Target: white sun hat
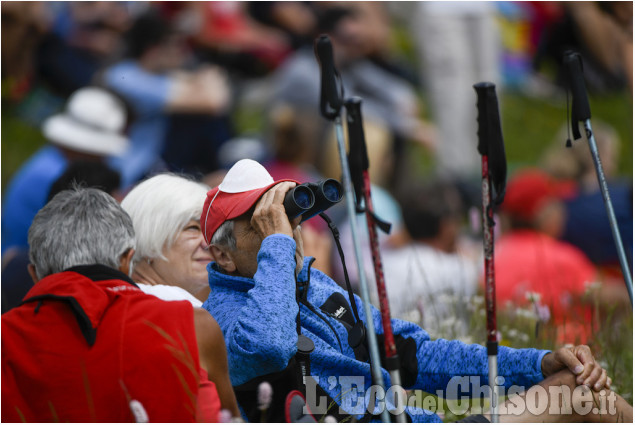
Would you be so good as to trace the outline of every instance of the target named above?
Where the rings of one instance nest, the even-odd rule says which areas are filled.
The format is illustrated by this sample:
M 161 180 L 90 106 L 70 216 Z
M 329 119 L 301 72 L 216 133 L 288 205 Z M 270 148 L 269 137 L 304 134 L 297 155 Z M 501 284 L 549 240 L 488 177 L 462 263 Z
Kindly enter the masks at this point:
M 70 96 L 64 112 L 51 116 L 44 121 L 42 128 L 44 136 L 53 144 L 80 152 L 98 155 L 120 155 L 128 148 L 128 138 L 123 134 L 126 121 L 126 110 L 123 102 L 111 93 L 98 87 L 86 87 L 76 91 Z

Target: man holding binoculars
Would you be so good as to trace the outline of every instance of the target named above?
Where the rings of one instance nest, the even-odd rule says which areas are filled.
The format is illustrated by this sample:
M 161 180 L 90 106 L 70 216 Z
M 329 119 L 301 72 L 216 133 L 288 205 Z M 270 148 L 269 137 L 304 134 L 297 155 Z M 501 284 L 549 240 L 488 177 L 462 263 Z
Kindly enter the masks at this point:
M 203 209 L 209 213 L 202 218 L 201 226 L 219 267 L 228 274 L 246 277 L 253 277 L 257 268 L 256 258 L 262 242 L 266 237 L 276 234 L 285 234 L 294 238 L 296 245 L 296 274 L 300 272 L 304 261 L 303 248 L 299 224 L 325 210 L 342 199 L 342 186 L 335 180 L 329 179 L 316 183 L 301 183 L 290 180 L 282 180 L 274 183 L 267 171 L 257 162 L 249 160 L 241 160 L 231 169 L 219 187 L 210 191 L 212 199 Z M 233 227 L 234 240 L 231 244 L 215 243 L 214 234 L 218 231 L 218 239 L 228 239 L 228 227 Z M 219 222 L 219 218 L 224 218 L 223 222 Z M 223 248 L 235 248 L 228 250 Z
M 203 305 L 216 319 L 224 334 L 232 384 L 244 417 L 250 421 L 283 422 L 290 400 L 286 397 L 293 389 L 302 391 L 315 418 L 328 414 L 341 421 L 352 416 L 358 421 L 375 420 L 381 406 L 392 408 L 390 397 L 378 395 L 379 409 L 367 409 L 371 382 L 368 351 L 365 345 L 365 318 L 361 321 L 357 313 L 362 310 L 362 301 L 356 296 L 350 295 L 328 276 L 312 268 L 313 258 L 304 258 L 299 223 L 310 215 L 319 213 L 341 199 L 341 185 L 330 186 L 325 182 L 300 186 L 294 181 L 274 181 L 267 171 L 255 161 L 241 160 L 230 169 L 221 184 L 208 192 L 200 222 L 204 236 L 216 261 L 207 266 L 211 294 Z M 485 347 L 444 340 L 432 341 L 427 333 L 415 324 L 399 320 L 392 320 L 403 386 L 446 396 L 451 378 L 461 375 L 481 379 L 481 385 L 487 385 L 487 358 Z M 543 389 L 549 386 L 574 388 L 582 383 L 597 392 L 610 385 L 606 372 L 595 361 L 588 347 L 580 346 L 553 351 L 499 347 L 499 375 L 504 378 L 504 387 L 516 386 L 527 389 L 539 383 Z M 535 414 L 526 409 L 518 414 L 505 416 L 505 420 L 522 421 L 632 420 L 632 408 L 617 395 L 617 413 L 553 416 L 551 410 Z M 266 380 L 274 387 L 270 411 L 264 412 L 257 402 L 259 384 Z M 420 406 L 409 406 L 406 411 L 413 422 L 438 422 L 441 418 Z M 374 307 L 372 313 L 376 329 L 381 329 L 380 313 Z M 487 421 L 486 417 L 479 415 L 466 418 L 470 421 Z M 388 373 L 382 368 L 385 383 L 390 383 Z M 301 208 L 293 212 L 294 202 Z

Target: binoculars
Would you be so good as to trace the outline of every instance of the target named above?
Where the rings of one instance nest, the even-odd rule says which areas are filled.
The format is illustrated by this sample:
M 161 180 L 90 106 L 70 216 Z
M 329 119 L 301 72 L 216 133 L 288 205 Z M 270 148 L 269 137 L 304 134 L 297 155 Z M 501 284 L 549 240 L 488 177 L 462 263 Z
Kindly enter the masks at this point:
M 286 193 L 283 204 L 286 213 L 290 220 L 291 220 L 302 214 L 302 222 L 303 222 L 324 211 L 339 202 L 343 196 L 343 189 L 341 183 L 334 179 L 328 179 L 313 183 L 304 183 L 295 187 Z

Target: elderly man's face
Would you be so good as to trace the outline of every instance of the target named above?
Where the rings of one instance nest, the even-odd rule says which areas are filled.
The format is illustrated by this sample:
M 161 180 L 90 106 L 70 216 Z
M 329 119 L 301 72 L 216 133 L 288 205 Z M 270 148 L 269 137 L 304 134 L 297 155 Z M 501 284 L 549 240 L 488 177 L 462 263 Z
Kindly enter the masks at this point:
M 255 274 L 257 270 L 257 257 L 262 241 L 261 237 L 250 224 L 250 218 L 246 217 L 242 217 L 234 220 L 234 236 L 236 240 L 236 250 L 228 253 L 232 259 L 235 270 L 232 274 L 235 274 L 243 277 L 252 278 Z M 296 250 L 295 254 L 296 262 L 296 275 L 302 269 L 304 256 L 302 239 L 299 226 L 294 228 L 294 239 L 296 242 Z
M 249 218 L 239 218 L 234 221 L 234 236 L 236 240 L 236 250 L 230 253 L 236 268 L 236 275 L 252 278 L 257 271 L 257 255 L 261 245 L 262 241 L 260 236 L 250 224 Z

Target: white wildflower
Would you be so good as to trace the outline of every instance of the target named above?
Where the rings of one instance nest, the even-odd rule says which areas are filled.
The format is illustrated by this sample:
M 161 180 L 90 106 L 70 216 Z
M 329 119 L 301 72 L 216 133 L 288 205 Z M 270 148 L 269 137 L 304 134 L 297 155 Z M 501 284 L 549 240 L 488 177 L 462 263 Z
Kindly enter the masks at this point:
M 421 312 L 417 309 L 413 309 L 404 313 L 403 318 L 403 320 L 414 323 L 420 323 L 420 322 L 422 318 Z
M 541 296 L 541 294 L 534 292 L 527 291 L 525 295 L 526 299 L 534 303 L 540 302 Z
M 588 294 L 596 291 L 600 289 L 602 286 L 601 282 L 585 282 L 585 294 L 589 295 Z
M 469 345 L 474 343 L 473 337 L 472 337 L 468 335 L 464 335 L 458 338 L 461 342 L 462 342 Z
M 534 311 L 520 308 L 516 310 L 516 313 L 517 317 L 535 320 L 537 319 L 537 315 Z

